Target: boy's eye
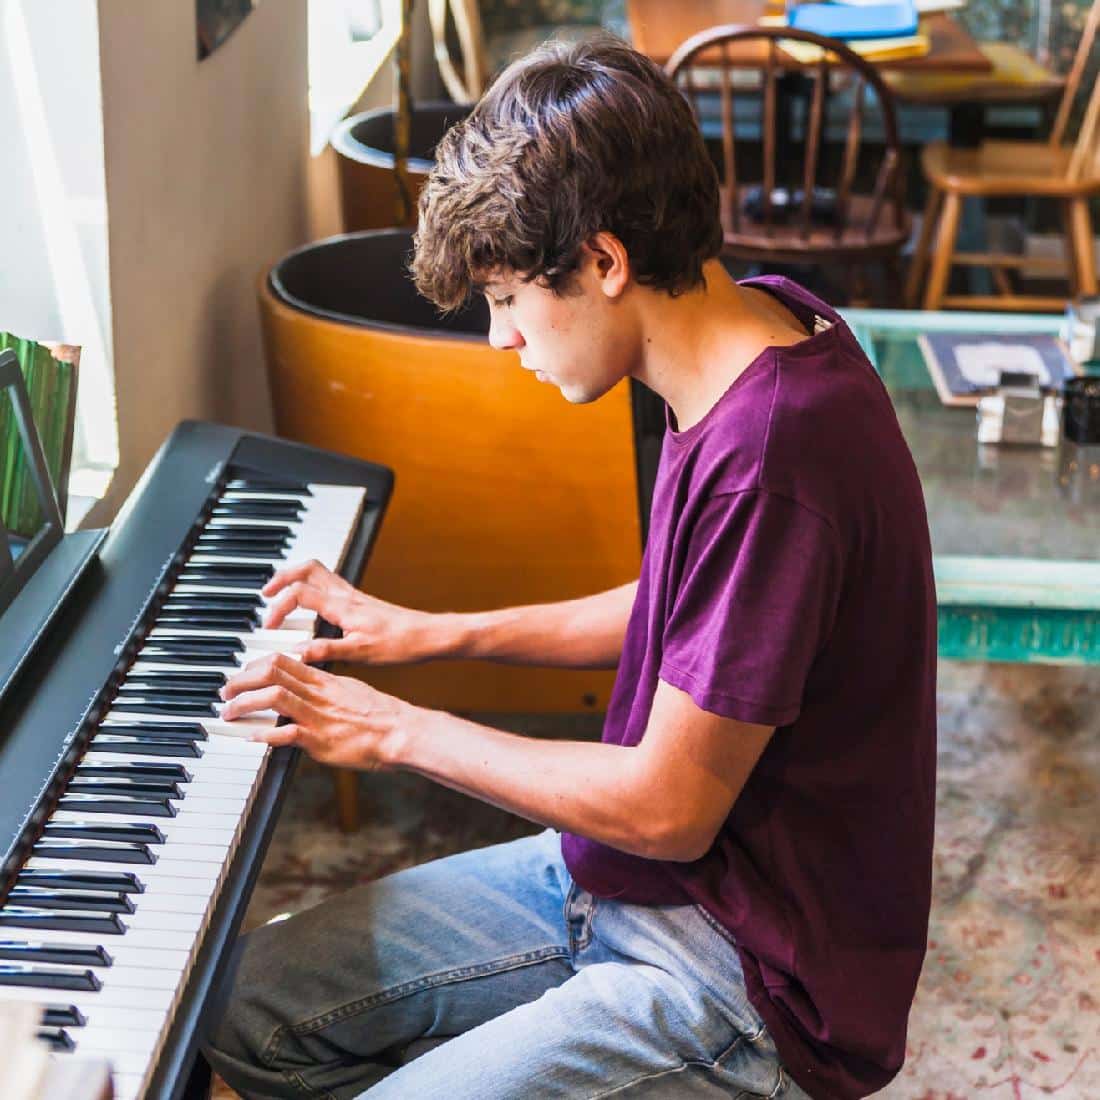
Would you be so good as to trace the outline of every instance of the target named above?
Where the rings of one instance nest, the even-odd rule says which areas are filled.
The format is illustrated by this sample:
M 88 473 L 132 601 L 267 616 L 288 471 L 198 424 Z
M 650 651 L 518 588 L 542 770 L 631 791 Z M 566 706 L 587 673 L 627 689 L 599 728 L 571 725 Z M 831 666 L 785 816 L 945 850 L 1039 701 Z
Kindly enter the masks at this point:
M 510 295 L 503 298 L 491 298 L 492 304 L 498 307 L 503 308 L 511 306 L 514 297 Z

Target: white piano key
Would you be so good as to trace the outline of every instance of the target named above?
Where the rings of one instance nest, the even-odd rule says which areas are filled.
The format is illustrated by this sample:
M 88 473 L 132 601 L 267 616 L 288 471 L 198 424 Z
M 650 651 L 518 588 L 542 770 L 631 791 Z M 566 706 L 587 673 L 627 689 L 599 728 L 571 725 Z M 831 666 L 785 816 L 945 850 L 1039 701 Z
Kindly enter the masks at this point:
M 167 1010 L 176 999 L 176 991 L 138 986 L 106 986 L 95 992 L 78 990 L 45 990 L 29 987 L 0 987 L 0 1003 L 11 1002 L 57 1002 L 74 1005 L 84 1014 L 90 1017 L 99 1012 L 122 1010 L 149 1013 Z
M 102 1054 L 110 1057 L 114 1065 L 113 1054 L 121 1052 L 149 1055 L 155 1050 L 158 1042 L 160 1026 L 165 1020 L 153 1018 L 148 1029 L 118 1028 L 108 1022 L 94 1023 L 90 1020 L 85 1027 L 71 1030 L 70 1034 L 77 1044 L 77 1054 L 84 1056 Z
M 138 752 L 128 753 L 98 752 L 94 738 L 81 762 L 91 764 L 116 763 L 120 762 L 153 763 L 175 762 L 184 766 L 192 776 L 218 774 L 218 782 L 233 783 L 235 775 L 242 782 L 252 782 L 254 776 L 260 771 L 255 760 L 237 756 L 203 754 L 199 757 L 168 757 Z
M 199 725 L 209 734 L 220 733 L 223 727 L 236 727 L 243 730 L 260 732 L 273 727 L 275 723 L 262 719 L 240 719 L 230 723 L 208 718 L 133 713 L 109 711 L 105 719 L 105 723 L 130 724 L 192 723 Z M 256 759 L 264 756 L 267 747 L 262 743 L 249 742 L 246 734 L 220 738 L 211 737 L 198 743 L 205 757 L 213 755 L 242 757 Z M 108 726 L 102 726 L 96 736 L 111 737 L 111 731 Z
M 111 1053 L 110 1057 L 113 1073 L 113 1080 L 118 1074 L 139 1076 L 144 1079 L 150 1067 L 150 1054 L 127 1051 L 117 1051 Z M 94 1048 L 80 1052 L 84 1054 L 90 1054 L 94 1052 Z
M 150 850 L 156 852 L 170 844 L 177 842 L 189 845 L 211 846 L 223 848 L 230 844 L 237 832 L 236 825 L 196 822 L 191 819 L 178 816 L 174 818 L 157 818 L 154 822 L 165 838 L 167 844 L 150 844 Z M 138 819 L 125 814 L 90 814 L 79 811 L 56 810 L 49 821 L 60 823 L 88 823 L 94 825 L 130 824 Z M 58 836 L 50 836 L 50 843 L 60 843 L 69 838 Z M 245 798 L 241 803 L 242 809 L 249 804 Z
M 12 939 L 23 939 L 27 942 L 103 948 L 113 961 L 109 967 L 89 967 L 105 985 L 112 981 L 117 985 L 130 981 L 135 972 L 148 970 L 181 972 L 188 963 L 191 953 L 191 945 L 180 947 L 182 941 L 153 943 L 137 936 L 131 943 L 129 934 L 107 936 L 95 933 L 74 932 L 51 929 L 38 930 L 6 929 L 7 932 L 25 933 L 25 936 L 11 936 Z M 33 963 L 40 966 L 69 971 L 84 972 L 85 966 L 48 963 Z M 174 981 L 157 975 L 158 988 L 174 989 Z M 64 1000 L 71 991 L 57 990 L 51 996 L 52 1000 Z
M 158 863 L 150 865 L 117 863 L 106 861 L 85 860 L 73 861 L 33 855 L 26 862 L 26 868 L 59 871 L 72 871 L 76 869 L 83 871 L 101 870 L 115 873 L 126 872 L 135 874 L 140 881 L 148 885 L 167 876 L 175 875 L 182 879 L 195 879 L 214 882 L 219 878 L 220 865 L 213 861 L 172 859 L 158 859 Z
M 307 643 L 314 637 L 312 630 L 296 629 L 271 629 L 259 628 L 247 634 L 235 634 L 229 631 L 212 628 L 177 628 L 173 626 L 155 627 L 149 634 L 149 638 L 154 641 L 163 636 L 206 637 L 221 637 L 232 636 L 246 642 L 253 651 L 273 651 L 291 653 L 295 646 Z
M 114 1094 L 114 1100 L 137 1100 L 142 1094 L 145 1083 L 144 1077 L 133 1074 L 123 1074 L 112 1071 L 112 1083 Z
M 163 912 L 207 914 L 209 907 L 200 891 L 191 895 L 181 892 L 171 893 L 172 884 L 171 880 L 165 880 L 157 889 L 147 890 L 144 894 L 131 896 L 136 909 L 143 912 L 150 911 Z

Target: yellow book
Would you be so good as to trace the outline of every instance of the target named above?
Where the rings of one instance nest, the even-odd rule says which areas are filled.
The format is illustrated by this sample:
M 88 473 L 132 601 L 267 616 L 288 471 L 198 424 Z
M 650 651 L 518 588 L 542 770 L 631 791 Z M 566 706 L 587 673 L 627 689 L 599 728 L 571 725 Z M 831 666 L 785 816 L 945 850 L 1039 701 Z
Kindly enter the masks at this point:
M 893 60 L 926 55 L 930 49 L 930 40 L 926 34 L 919 33 L 912 35 L 847 41 L 846 45 L 859 55 L 870 61 Z M 789 55 L 802 64 L 810 65 L 819 61 L 823 52 L 822 48 L 807 42 L 792 40 L 781 40 L 780 47 Z M 788 21 L 784 15 L 765 15 L 757 21 L 761 26 L 786 26 Z
M 927 35 L 919 34 L 887 38 L 852 40 L 845 44 L 856 53 L 870 61 L 894 60 L 911 57 L 925 56 L 930 51 L 930 41 Z M 779 42 L 782 50 L 801 64 L 809 65 L 817 63 L 821 58 L 824 51 L 822 47 L 803 41 L 783 39 Z

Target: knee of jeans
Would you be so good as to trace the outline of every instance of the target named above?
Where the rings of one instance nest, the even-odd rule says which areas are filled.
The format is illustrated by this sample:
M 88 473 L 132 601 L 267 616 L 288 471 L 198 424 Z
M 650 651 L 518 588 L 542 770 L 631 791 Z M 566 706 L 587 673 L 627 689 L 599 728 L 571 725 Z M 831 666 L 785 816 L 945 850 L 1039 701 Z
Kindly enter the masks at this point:
M 270 1066 L 272 1054 L 277 1052 L 276 1036 L 288 1022 L 280 1007 L 280 993 L 284 998 L 295 986 L 284 973 L 289 953 L 277 944 L 276 926 L 267 926 L 241 937 L 235 946 L 207 1010 L 204 1043 L 213 1064 L 228 1059 L 236 1063 Z

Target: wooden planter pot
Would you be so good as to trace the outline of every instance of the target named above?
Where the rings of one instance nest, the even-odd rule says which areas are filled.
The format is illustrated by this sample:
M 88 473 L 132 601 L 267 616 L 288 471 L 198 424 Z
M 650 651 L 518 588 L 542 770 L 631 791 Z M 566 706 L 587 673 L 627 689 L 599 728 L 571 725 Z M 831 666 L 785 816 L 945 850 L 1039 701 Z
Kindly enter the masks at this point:
M 338 155 L 339 178 L 344 230 L 350 232 L 395 226 L 398 195 L 393 172 L 394 156 L 393 109 L 383 108 L 352 116 L 338 127 L 331 142 Z M 410 181 L 417 195 L 432 167 L 435 146 L 446 130 L 469 114 L 471 106 L 440 102 L 420 104 L 414 108 L 411 124 L 408 169 Z M 415 225 L 415 202 L 414 211 L 406 225 Z
M 365 589 L 389 601 L 430 610 L 470 610 L 571 598 L 616 586 L 637 577 L 641 547 L 630 394 L 625 384 L 590 406 L 569 406 L 554 386 L 539 383 L 519 366 L 517 356 L 488 347 L 485 303 L 444 321 L 415 291 L 404 271 L 412 235 L 403 229 L 340 236 L 306 246 L 283 259 L 263 279 L 259 294 L 277 429 L 285 437 L 385 463 L 397 471 L 394 497 L 364 582 Z M 514 668 L 483 663 L 443 662 L 409 668 L 369 670 L 370 682 L 419 704 L 446 709 L 510 712 L 578 712 L 606 707 L 612 673 Z

